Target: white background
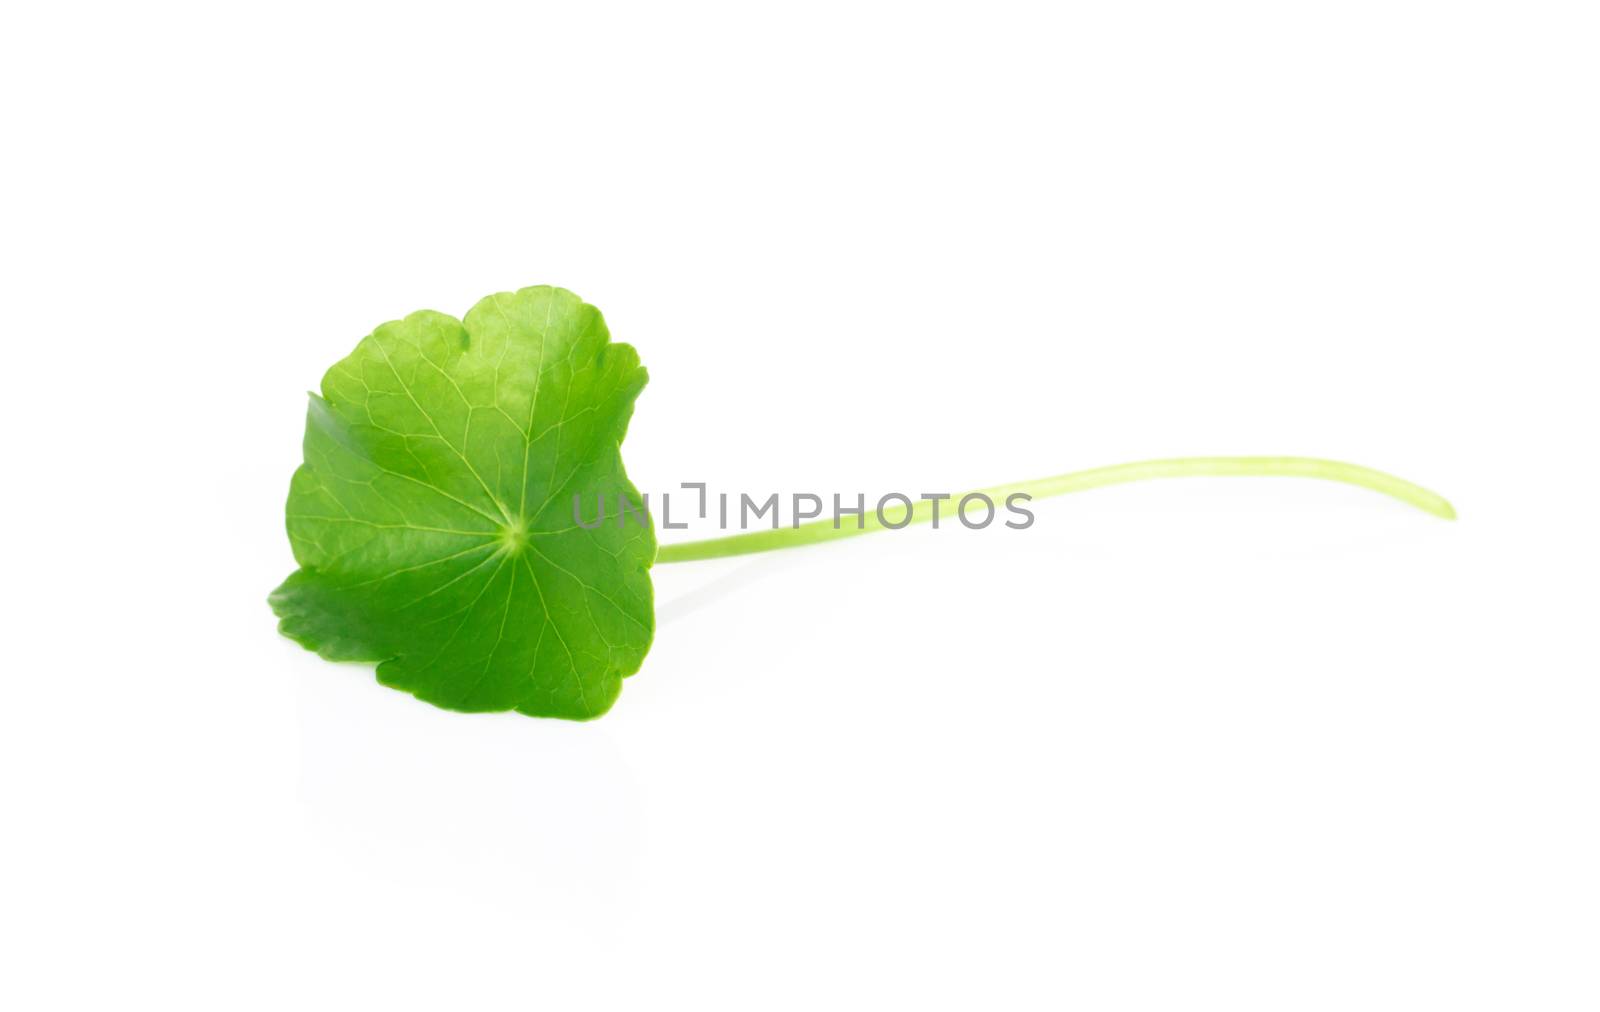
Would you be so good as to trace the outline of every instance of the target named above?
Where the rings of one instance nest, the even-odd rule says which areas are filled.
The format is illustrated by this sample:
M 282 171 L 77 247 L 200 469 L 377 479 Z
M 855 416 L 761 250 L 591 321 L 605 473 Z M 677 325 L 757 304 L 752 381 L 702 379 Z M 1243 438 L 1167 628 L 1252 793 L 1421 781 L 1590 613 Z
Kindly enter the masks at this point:
M 1600 1004 L 1600 678 L 1595 391 L 1600 217 L 1600 36 L 1592 3 L 1385 2 L 1011 5 L 20 4 L 2 17 L 6 636 L 0 767 L 0 1003 L 12 1008 L 557 1008 L 1592 1009 Z M 374 325 L 423 306 L 461 314 L 482 294 L 537 283 L 564 284 L 597 305 L 651 369 L 624 455 L 642 489 L 701 479 L 726 490 L 948 491 L 1146 456 L 1292 452 L 1352 459 L 1443 491 L 1462 513 L 1451 525 L 1361 490 L 1292 480 L 1200 480 L 1129 486 L 1041 504 L 1031 531 L 911 531 L 787 554 L 659 569 L 657 645 L 609 717 L 586 725 L 440 712 L 278 637 L 264 597 L 293 566 L 281 520 L 309 388 Z

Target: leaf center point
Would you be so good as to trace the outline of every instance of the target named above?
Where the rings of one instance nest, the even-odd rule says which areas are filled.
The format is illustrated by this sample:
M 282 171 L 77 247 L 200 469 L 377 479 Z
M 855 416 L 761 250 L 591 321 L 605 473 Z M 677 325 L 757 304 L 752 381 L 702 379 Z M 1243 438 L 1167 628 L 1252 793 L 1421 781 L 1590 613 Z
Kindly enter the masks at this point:
M 501 551 L 511 554 L 518 554 L 522 552 L 529 542 L 529 532 L 526 520 L 521 517 L 516 517 L 500 527 L 499 542 Z

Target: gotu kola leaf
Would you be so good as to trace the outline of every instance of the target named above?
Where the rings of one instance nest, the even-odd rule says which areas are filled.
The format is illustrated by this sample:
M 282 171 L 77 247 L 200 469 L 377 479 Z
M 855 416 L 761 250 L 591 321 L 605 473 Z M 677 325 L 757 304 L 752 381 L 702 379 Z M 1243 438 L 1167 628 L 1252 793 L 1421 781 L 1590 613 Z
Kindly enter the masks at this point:
M 653 636 L 650 566 L 793 548 L 936 520 L 938 500 L 1013 502 L 1156 478 L 1207 476 L 1290 476 L 1337 481 L 1381 492 L 1444 519 L 1456 517 L 1448 500 L 1411 482 L 1359 465 L 1306 457 L 1195 457 L 1137 461 L 945 496 L 925 495 L 894 520 L 885 519 L 883 501 L 849 525 L 835 517 L 751 531 L 657 548 L 649 519 L 578 523 L 573 501 L 638 504 L 618 450 L 646 376 L 631 346 L 611 343 L 599 312 L 562 288 L 536 287 L 485 298 L 461 320 L 426 311 L 380 327 L 328 373 L 309 407 L 302 465 L 293 476 L 287 511 L 291 544 L 300 567 L 270 598 L 285 634 L 332 660 L 378 661 L 378 680 L 444 708 L 471 711 L 516 710 L 530 715 L 585 719 L 603 714 L 618 697 L 622 679 L 638 670 Z
M 308 408 L 303 464 L 293 476 L 287 510 L 289 536 L 299 568 L 270 596 L 283 633 L 328 659 L 378 662 L 378 680 L 443 708 L 584 719 L 601 715 L 616 701 L 623 678 L 637 671 L 652 639 L 653 615 L 650 575 L 657 547 L 650 524 L 606 522 L 591 530 L 575 523 L 573 501 L 639 499 L 624 471 L 619 447 L 646 374 L 631 346 L 612 343 L 600 313 L 566 290 L 544 286 L 485 297 L 463 319 L 425 310 L 379 327 L 328 372 Z

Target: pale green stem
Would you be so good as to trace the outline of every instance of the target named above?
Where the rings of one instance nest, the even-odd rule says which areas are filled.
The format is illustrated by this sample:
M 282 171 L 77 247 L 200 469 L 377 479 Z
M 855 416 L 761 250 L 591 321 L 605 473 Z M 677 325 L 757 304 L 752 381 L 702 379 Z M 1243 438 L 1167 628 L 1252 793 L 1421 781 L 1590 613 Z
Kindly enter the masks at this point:
M 1447 520 L 1457 517 L 1452 505 L 1438 494 L 1390 474 L 1357 465 L 1315 458 L 1246 456 L 1161 459 L 1115 465 L 976 490 L 1003 508 L 1007 497 L 1020 492 L 1036 499 L 1145 479 L 1201 476 L 1280 476 L 1314 478 L 1342 482 L 1377 491 Z M 760 530 L 710 539 L 660 546 L 656 560 L 660 563 L 686 562 L 756 553 L 819 543 L 887 529 L 869 505 L 858 527 L 856 518 L 829 518 L 774 530 Z M 921 499 L 913 505 L 909 523 L 922 523 L 932 518 L 935 502 Z M 897 528 L 906 511 L 898 500 L 884 508 L 885 517 Z M 941 518 L 954 518 L 955 505 L 968 493 L 957 493 L 943 503 Z

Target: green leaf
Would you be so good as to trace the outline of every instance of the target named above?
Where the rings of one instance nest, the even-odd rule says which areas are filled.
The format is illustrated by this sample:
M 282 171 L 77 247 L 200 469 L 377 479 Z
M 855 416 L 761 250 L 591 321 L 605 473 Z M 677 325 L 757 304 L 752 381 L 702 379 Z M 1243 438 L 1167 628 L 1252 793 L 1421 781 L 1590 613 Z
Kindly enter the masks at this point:
M 590 531 L 575 523 L 573 501 L 580 494 L 591 521 L 596 497 L 639 499 L 623 468 L 619 447 L 646 374 L 631 346 L 611 343 L 601 313 L 565 290 L 543 286 L 485 297 L 462 320 L 427 310 L 379 327 L 327 373 L 308 410 L 303 463 L 293 477 L 287 507 L 289 536 L 299 568 L 270 597 L 284 634 L 329 659 L 378 662 L 377 680 L 446 709 L 585 719 L 601 715 L 615 702 L 623 678 L 637 671 L 651 643 L 654 622 L 650 573 L 657 546 L 649 524 L 607 522 Z

